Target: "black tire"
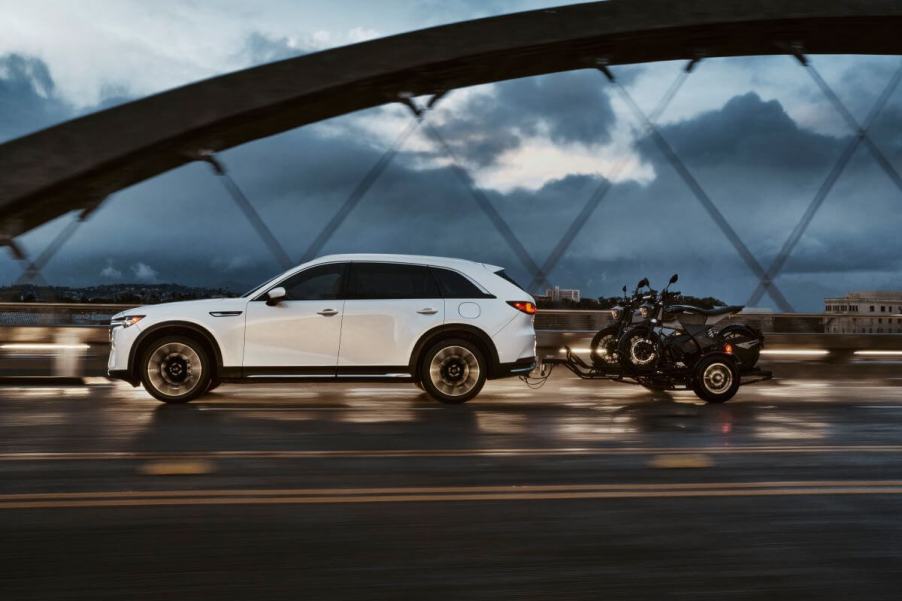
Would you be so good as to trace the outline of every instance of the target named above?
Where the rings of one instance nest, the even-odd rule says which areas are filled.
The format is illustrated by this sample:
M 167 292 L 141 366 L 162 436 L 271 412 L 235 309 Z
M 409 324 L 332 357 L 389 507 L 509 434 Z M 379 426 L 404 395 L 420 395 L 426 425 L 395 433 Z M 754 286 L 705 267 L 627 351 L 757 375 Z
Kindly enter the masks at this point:
M 211 376 L 210 382 L 207 388 L 207 392 L 211 392 L 217 388 L 221 385 L 221 380 L 217 377 L 213 376 L 212 378 Z
M 143 387 L 155 398 L 165 403 L 186 403 L 204 394 L 209 388 L 213 375 L 213 365 L 203 344 L 191 337 L 176 335 L 155 340 L 142 349 L 138 370 Z
M 734 353 L 739 359 L 743 368 L 751 369 L 756 365 L 760 357 L 761 344 L 760 343 L 761 337 L 758 333 L 748 326 L 740 324 L 735 324 L 726 327 L 718 333 L 718 338 L 721 343 L 731 342 L 734 346 Z M 757 340 L 760 342 L 751 348 L 746 349 L 739 346 L 742 342 L 750 341 L 751 340 Z
M 423 356 L 420 365 L 419 379 L 424 391 L 435 400 L 447 404 L 461 404 L 475 397 L 485 385 L 488 367 L 483 353 L 475 344 L 463 339 L 445 339 L 431 346 Z
M 739 372 L 734 361 L 722 355 L 716 355 L 703 358 L 695 365 L 692 388 L 696 395 L 703 400 L 710 403 L 724 403 L 735 395 L 741 383 Z
M 646 326 L 637 326 L 627 331 L 620 339 L 618 343 L 619 362 L 624 371 L 628 373 L 647 373 L 653 371 L 657 361 L 657 346 L 658 336 Z M 649 362 L 645 363 L 633 362 L 633 351 L 634 341 L 644 341 L 642 350 L 648 350 L 648 344 L 652 345 L 652 354 L 641 352 L 641 359 Z M 636 347 L 637 354 L 641 348 Z
M 616 356 L 618 345 L 618 326 L 609 326 L 598 331 L 593 338 L 590 345 L 591 360 L 595 367 L 601 369 L 617 367 L 618 363 Z

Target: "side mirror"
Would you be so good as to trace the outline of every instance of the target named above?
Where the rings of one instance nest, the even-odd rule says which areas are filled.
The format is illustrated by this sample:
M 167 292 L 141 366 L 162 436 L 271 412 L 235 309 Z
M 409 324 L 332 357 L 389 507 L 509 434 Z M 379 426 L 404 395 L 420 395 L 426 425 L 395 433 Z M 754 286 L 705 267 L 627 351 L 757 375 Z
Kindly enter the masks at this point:
M 676 283 L 678 280 L 678 274 L 673 274 L 670 279 L 669 282 L 671 284 Z
M 627 292 L 627 287 L 625 284 L 622 289 L 623 292 L 626 296 Z
M 649 280 L 646 278 L 644 278 L 637 283 L 637 288 L 641 288 L 647 286 L 649 286 Z
M 269 291 L 266 295 L 266 304 L 270 306 L 274 306 L 278 304 L 283 300 L 284 300 L 287 294 L 284 287 L 276 287 Z

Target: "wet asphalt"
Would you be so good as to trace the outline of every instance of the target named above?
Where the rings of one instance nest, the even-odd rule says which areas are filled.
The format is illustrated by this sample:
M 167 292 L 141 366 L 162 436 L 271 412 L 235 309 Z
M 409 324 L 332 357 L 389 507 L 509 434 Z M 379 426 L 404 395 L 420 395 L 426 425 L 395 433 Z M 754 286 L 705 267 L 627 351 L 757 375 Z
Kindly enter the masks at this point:
M 654 394 L 623 384 L 580 381 L 557 372 L 544 388 L 533 391 L 515 379 L 490 383 L 480 397 L 465 406 L 439 406 L 408 384 L 226 386 L 187 406 L 162 406 L 141 390 L 97 379 L 84 386 L 0 387 L 0 599 L 850 599 L 899 599 L 902 589 L 902 387 L 892 378 L 844 380 L 782 379 L 745 388 L 726 406 L 703 405 L 690 393 Z

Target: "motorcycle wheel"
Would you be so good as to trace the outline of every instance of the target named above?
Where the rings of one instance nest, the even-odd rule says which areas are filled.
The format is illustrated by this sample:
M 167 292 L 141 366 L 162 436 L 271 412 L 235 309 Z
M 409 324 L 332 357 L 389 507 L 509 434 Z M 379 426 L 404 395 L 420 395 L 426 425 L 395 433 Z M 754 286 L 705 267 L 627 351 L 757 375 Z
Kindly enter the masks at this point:
M 640 326 L 627 331 L 621 338 L 618 344 L 619 360 L 623 370 L 634 373 L 646 373 L 653 370 L 657 361 L 657 335 L 647 327 Z
M 617 337 L 618 328 L 615 326 L 609 326 L 598 331 L 593 338 L 590 345 L 591 358 L 593 365 L 597 368 L 608 368 L 615 367 L 618 362 L 616 356 L 618 342 Z
M 758 362 L 760 355 L 760 344 L 748 349 L 738 346 L 743 342 L 754 340 L 761 340 L 761 336 L 748 326 L 740 324 L 734 324 L 726 327 L 718 333 L 718 338 L 722 344 L 728 342 L 733 344 L 735 349 L 734 353 L 739 359 L 743 368 L 753 368 Z

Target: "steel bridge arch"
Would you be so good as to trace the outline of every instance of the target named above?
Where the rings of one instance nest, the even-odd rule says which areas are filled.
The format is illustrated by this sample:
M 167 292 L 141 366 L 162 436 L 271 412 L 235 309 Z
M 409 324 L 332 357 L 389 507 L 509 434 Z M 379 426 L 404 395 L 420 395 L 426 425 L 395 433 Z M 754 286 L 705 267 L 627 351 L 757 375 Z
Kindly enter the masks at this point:
M 199 152 L 221 150 L 327 118 L 391 102 L 405 95 L 422 95 L 501 80 L 595 66 L 600 60 L 612 65 L 703 57 L 784 54 L 794 49 L 809 53 L 864 54 L 902 54 L 902 4 L 894 0 L 682 0 L 611 0 L 524 12 L 441 26 L 306 55 L 212 78 L 94 113 L 0 145 L 0 236 L 7 240 L 71 210 L 89 210 L 113 192 L 197 159 Z

